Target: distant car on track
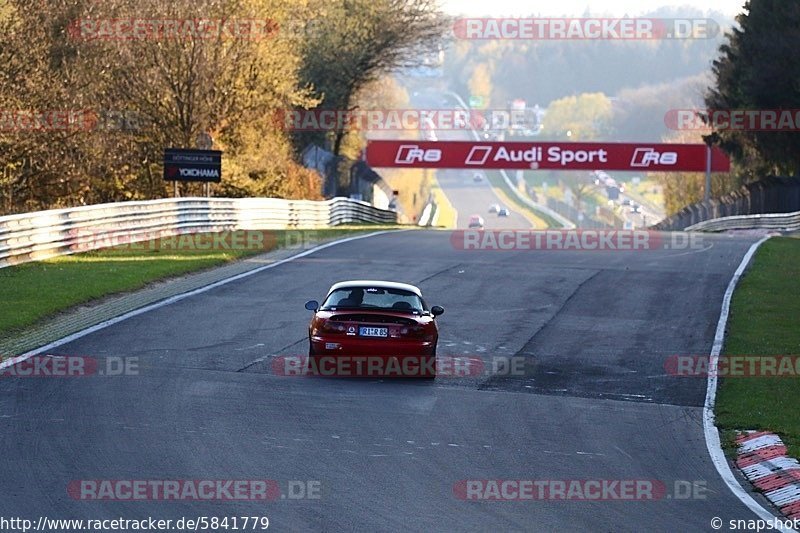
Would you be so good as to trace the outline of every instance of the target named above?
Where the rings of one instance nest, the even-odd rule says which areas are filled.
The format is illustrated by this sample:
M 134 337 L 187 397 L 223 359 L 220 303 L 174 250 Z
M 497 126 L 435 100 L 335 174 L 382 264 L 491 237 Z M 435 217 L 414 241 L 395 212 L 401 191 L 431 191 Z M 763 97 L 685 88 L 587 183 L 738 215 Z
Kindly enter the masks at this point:
M 483 229 L 485 224 L 484 220 L 481 216 L 477 215 L 472 215 L 469 219 L 468 226 L 470 229 L 474 228 Z
M 473 177 L 473 180 L 476 182 L 482 182 L 483 179 L 480 173 L 475 173 Z
M 489 208 L 489 213 L 498 213 L 498 211 L 502 208 L 497 204 L 491 204 Z
M 308 329 L 309 345 L 309 359 L 322 357 L 343 358 L 366 357 L 368 361 L 373 358 L 385 362 L 393 359 L 397 362 L 414 363 L 402 368 L 428 369 L 413 377 L 435 377 L 435 362 L 438 337 L 438 328 L 435 318 L 443 313 L 444 309 L 439 306 L 428 307 L 419 288 L 409 284 L 387 281 L 355 280 L 336 283 L 329 290 L 321 305 L 315 300 L 308 301 L 304 306 L 314 313 Z
M 508 217 L 510 214 L 509 210 L 506 208 L 500 208 L 497 213 L 499 217 Z

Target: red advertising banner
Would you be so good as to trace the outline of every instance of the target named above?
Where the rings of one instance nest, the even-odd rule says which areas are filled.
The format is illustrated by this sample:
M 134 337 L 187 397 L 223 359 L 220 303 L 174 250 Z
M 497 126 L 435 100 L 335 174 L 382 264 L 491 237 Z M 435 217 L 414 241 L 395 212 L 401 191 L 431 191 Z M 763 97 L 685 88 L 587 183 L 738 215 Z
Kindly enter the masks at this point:
M 702 144 L 616 143 L 548 142 L 501 142 L 421 141 L 369 140 L 366 151 L 366 162 L 373 167 L 443 168 L 456 169 L 528 169 L 559 170 L 660 171 L 705 172 L 707 163 L 707 146 Z M 722 151 L 715 147 L 712 151 L 712 172 L 730 172 L 730 161 Z

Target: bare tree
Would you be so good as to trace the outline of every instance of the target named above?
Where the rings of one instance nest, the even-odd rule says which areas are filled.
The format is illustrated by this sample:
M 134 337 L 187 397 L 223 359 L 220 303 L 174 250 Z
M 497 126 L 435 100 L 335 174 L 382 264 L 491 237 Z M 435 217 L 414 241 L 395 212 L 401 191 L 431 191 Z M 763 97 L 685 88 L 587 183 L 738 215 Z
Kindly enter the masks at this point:
M 358 93 L 368 84 L 393 71 L 420 65 L 424 54 L 437 50 L 445 32 L 447 20 L 436 8 L 436 4 L 428 0 L 340 0 L 331 2 L 327 1 L 315 4 L 319 17 L 309 28 L 309 34 L 303 50 L 303 66 L 301 72 L 304 80 L 311 83 L 322 100 L 322 107 L 326 109 L 353 110 Z M 331 133 L 333 153 L 339 155 L 346 130 L 339 129 Z

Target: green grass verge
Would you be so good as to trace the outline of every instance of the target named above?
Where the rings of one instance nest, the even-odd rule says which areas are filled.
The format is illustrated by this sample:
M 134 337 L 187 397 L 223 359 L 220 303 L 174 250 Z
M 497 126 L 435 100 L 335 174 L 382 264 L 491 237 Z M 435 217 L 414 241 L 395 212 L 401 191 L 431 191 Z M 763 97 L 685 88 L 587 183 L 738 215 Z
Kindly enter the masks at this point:
M 760 247 L 747 274 L 742 279 L 733 296 L 724 353 L 728 355 L 800 355 L 800 258 L 800 239 L 783 237 L 770 239 Z M 779 434 L 787 445 L 792 456 L 800 458 L 800 377 L 723 377 L 718 393 L 716 408 L 717 424 L 724 432 L 724 439 L 730 452 L 733 431 L 745 429 L 770 430 Z
M 311 248 L 320 240 L 381 229 L 394 228 L 398 226 L 349 225 L 343 227 L 315 230 L 273 230 L 261 232 L 238 232 L 214 243 L 212 234 L 197 234 L 171 238 L 164 238 L 40 261 L 0 269 L 0 300 L 3 304 L 0 314 L 0 334 L 7 336 L 67 309 L 110 295 L 139 289 L 153 282 L 221 265 L 246 257 L 285 247 Z
M 529 213 L 542 222 L 542 226 L 549 228 L 559 228 L 562 226 L 552 217 L 539 211 L 533 209 L 527 205 L 517 200 L 515 196 L 499 171 L 493 170 L 486 170 L 485 174 L 487 178 L 492 186 L 499 189 L 505 193 L 511 203 L 513 203 L 516 207 Z

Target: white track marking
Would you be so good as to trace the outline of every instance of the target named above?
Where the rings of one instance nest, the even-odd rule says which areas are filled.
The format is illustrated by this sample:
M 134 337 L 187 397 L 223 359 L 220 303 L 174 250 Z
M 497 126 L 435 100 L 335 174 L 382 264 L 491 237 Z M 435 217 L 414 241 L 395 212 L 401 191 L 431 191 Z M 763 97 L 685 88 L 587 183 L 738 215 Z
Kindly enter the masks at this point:
M 15 365 L 43 352 L 70 342 L 128 319 L 208 291 L 212 289 L 287 263 L 312 254 L 319 251 L 339 244 L 383 234 L 408 230 L 385 230 L 341 239 L 329 242 L 273 263 L 250 270 L 165 299 L 134 310 L 74 333 L 24 354 L 4 360 L 0 364 L 0 370 Z
M 732 472 L 722 449 L 713 411 L 718 381 L 717 376 L 718 361 L 723 345 L 725 332 L 730 309 L 731 298 L 740 278 L 757 250 L 770 236 L 766 236 L 755 243 L 748 250 L 734 274 L 724 294 L 720 315 L 710 356 L 706 398 L 703 410 L 703 422 L 706 445 L 711 458 L 718 472 L 728 487 L 739 500 L 762 519 L 766 520 L 775 519 L 775 515 L 758 503 L 739 483 Z M 791 532 L 796 530 L 781 527 L 780 531 Z

